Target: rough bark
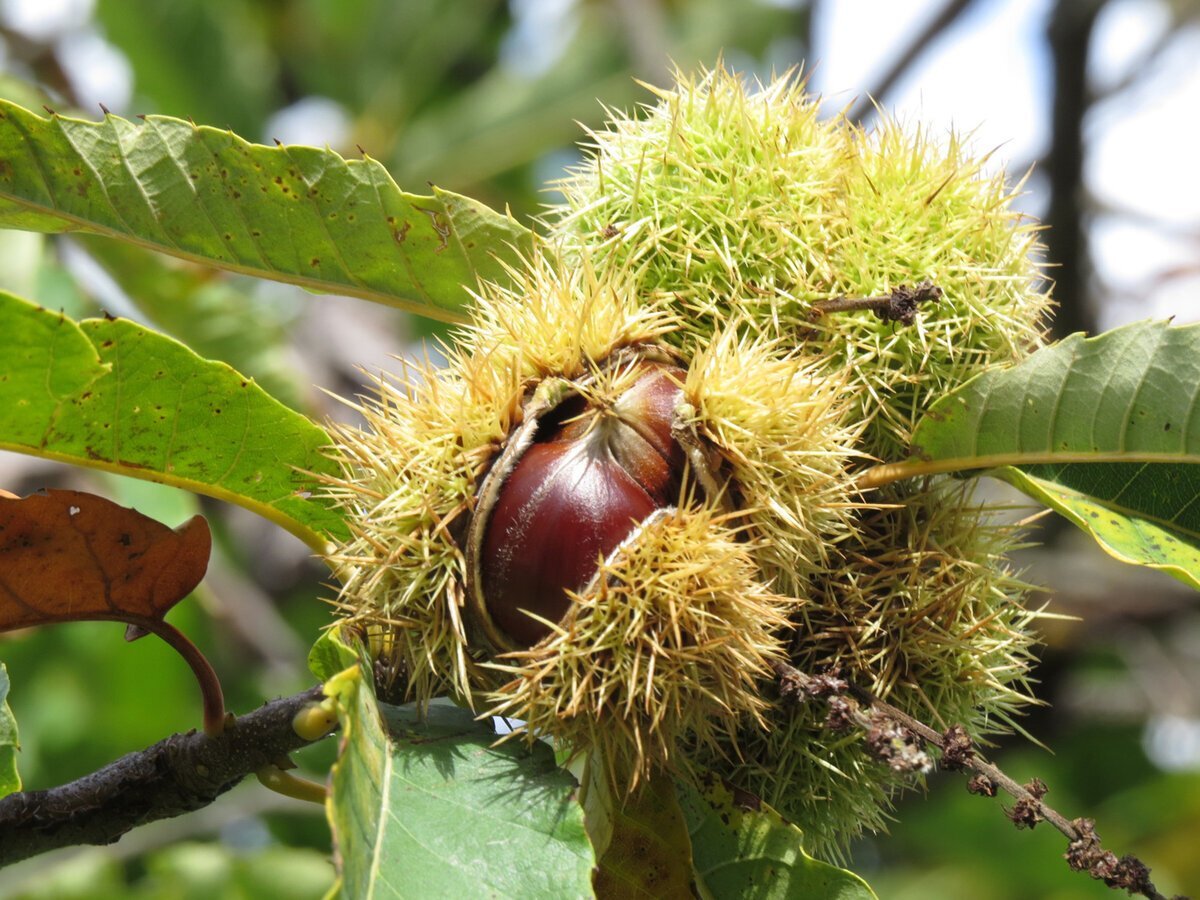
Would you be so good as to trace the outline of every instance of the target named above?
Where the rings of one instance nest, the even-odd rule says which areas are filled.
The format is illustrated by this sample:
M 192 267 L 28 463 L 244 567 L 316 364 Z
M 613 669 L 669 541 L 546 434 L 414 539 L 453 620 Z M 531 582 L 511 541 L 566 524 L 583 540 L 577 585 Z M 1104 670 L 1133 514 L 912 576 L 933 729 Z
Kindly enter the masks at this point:
M 273 701 L 244 716 L 230 721 L 222 734 L 213 738 L 197 732 L 173 735 L 151 747 L 127 755 L 97 771 L 68 784 L 45 790 L 19 792 L 0 799 L 0 867 L 64 846 L 111 843 L 136 826 L 202 808 L 249 775 L 309 743 L 294 732 L 291 721 L 300 708 L 323 697 L 319 686 L 299 694 Z

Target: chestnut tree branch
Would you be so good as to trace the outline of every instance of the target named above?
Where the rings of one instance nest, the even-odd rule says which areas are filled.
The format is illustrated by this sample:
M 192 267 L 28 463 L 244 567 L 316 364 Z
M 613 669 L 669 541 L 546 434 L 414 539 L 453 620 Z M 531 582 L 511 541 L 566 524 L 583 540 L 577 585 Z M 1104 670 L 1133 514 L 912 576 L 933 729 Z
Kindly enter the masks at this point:
M 249 775 L 268 765 L 279 763 L 287 754 L 311 743 L 296 733 L 292 719 L 304 706 L 324 699 L 320 685 L 296 695 L 271 701 L 251 713 L 229 721 L 222 733 L 211 737 L 202 733 L 175 734 L 146 749 L 129 754 L 76 781 L 50 789 L 14 793 L 0 799 L 0 867 L 64 846 L 113 843 L 133 827 L 202 808 Z
M 898 772 L 928 771 L 933 765 L 923 750 L 926 743 L 940 750 L 941 767 L 948 770 L 971 770 L 976 773 L 967 784 L 969 792 L 992 797 L 1001 788 L 1017 802 L 1005 814 L 1019 828 L 1030 828 L 1046 820 L 1070 840 L 1065 857 L 1072 870 L 1084 871 L 1112 888 L 1121 888 L 1153 900 L 1166 900 L 1149 879 L 1150 870 L 1134 856 L 1120 857 L 1102 847 L 1092 820 L 1082 818 L 1070 820 L 1042 801 L 1048 787 L 1038 778 L 1022 786 L 980 755 L 963 727 L 956 724 L 942 733 L 834 674 L 811 675 L 781 661 L 773 662 L 782 700 L 800 703 L 812 698 L 822 700 L 830 707 L 826 726 L 836 731 L 857 727 L 864 731 L 866 750 Z
M 810 318 L 815 320 L 828 313 L 870 310 L 879 318 L 886 322 L 897 322 L 903 325 L 913 325 L 920 303 L 939 301 L 943 294 L 941 288 L 926 280 L 913 287 L 902 285 L 887 295 L 863 298 L 848 298 L 842 297 L 815 302 L 811 305 Z

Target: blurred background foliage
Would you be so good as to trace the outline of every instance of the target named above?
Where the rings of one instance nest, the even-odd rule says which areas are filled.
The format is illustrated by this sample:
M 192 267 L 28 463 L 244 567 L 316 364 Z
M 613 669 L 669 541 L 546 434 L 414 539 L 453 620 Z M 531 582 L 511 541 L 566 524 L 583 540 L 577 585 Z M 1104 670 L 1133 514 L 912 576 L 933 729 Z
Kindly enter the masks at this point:
M 685 69 L 717 61 L 760 77 L 830 52 L 833 3 L 810 0 L 222 0 L 0 0 L 0 94 L 29 106 L 96 115 L 98 102 L 118 114 L 164 113 L 229 128 L 252 140 L 323 145 L 380 159 L 404 189 L 422 192 L 429 181 L 528 218 L 554 197 L 544 187 L 579 157 L 580 128 L 603 124 L 603 103 L 625 109 L 648 98 L 635 79 L 664 83 L 671 59 Z M 1001 742 L 998 760 L 1020 779 L 1039 775 L 1051 785 L 1050 800 L 1067 814 L 1094 816 L 1107 845 L 1142 856 L 1166 893 L 1200 887 L 1200 618 L 1194 598 L 1169 579 L 1123 568 L 1053 525 L 1021 561 L 1053 593 L 1034 599 L 1065 619 L 1047 619 L 1040 695 L 1046 702 L 1025 725 L 1052 753 L 1021 736 Z M 346 298 L 308 296 L 290 287 L 227 276 L 98 239 L 0 232 L 0 286 L 77 317 L 107 312 L 140 319 L 258 379 L 273 394 L 316 417 L 350 415 L 323 391 L 352 395 L 368 372 L 435 345 L 441 326 Z M 1196 31 L 1197 4 L 1186 0 L 1038 0 L 1019 4 L 1039 29 L 1032 37 L 1047 64 L 1038 78 L 1040 142 L 1035 142 L 1035 174 L 1026 204 L 1053 224 L 1047 247 L 1066 330 L 1095 329 L 1111 299 L 1090 253 L 1097 217 L 1112 213 L 1090 193 L 1086 174 L 1097 106 L 1110 120 Z M 175 525 L 199 508 L 211 518 L 216 541 L 209 579 L 171 620 L 195 637 L 220 671 L 234 711 L 307 687 L 305 650 L 329 618 L 327 574 L 296 540 L 246 513 L 168 489 L 0 453 L 0 486 L 23 494 L 49 485 L 90 489 Z M 320 810 L 244 784 L 207 810 L 132 833 L 112 848 L 74 850 L 31 860 L 0 873 L 0 897 L 319 897 L 332 880 L 327 826 Z M 154 638 L 126 645 L 116 624 L 83 623 L 0 637 L 22 739 L 21 770 L 30 789 L 60 783 L 199 722 L 198 693 L 184 664 Z M 859 842 L 853 864 L 885 898 L 1102 898 L 1111 892 L 1064 867 L 1062 838 L 1047 829 L 1019 834 L 993 804 L 966 794 L 958 776 L 940 776 L 901 802 L 893 832 Z M 840 85 L 839 107 L 869 90 L 885 107 L 898 86 L 920 90 L 931 56 L 965 38 L 970 22 L 1007 6 L 994 0 L 923 2 L 912 29 L 864 47 L 864 83 Z M 1133 15 L 1159 22 L 1152 39 L 1115 74 L 1096 56 L 1095 40 L 1108 18 Z M 329 741 L 300 755 L 304 768 L 323 773 L 334 754 Z M 1181 233 L 1200 260 L 1199 220 Z M 988 117 L 989 109 L 963 109 L 967 125 Z M 1197 272 L 1195 264 L 1164 270 L 1164 279 Z M 860 103 L 853 114 L 869 120 L 874 109 Z

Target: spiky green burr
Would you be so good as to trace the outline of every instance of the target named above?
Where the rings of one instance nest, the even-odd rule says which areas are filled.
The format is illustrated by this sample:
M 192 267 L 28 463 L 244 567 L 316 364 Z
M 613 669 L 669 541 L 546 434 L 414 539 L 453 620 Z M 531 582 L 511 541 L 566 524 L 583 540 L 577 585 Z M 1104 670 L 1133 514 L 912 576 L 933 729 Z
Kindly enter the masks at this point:
M 859 829 L 879 827 L 900 778 L 864 756 L 854 740 L 823 728 L 821 711 L 777 703 L 769 664 L 784 657 L 808 673 L 838 665 L 845 676 L 934 725 L 964 724 L 977 735 L 1006 728 L 1024 702 L 1032 614 L 1022 604 L 1026 588 L 1003 560 L 1015 538 L 950 482 L 922 481 L 860 496 L 853 479 L 872 460 L 907 456 L 913 426 L 930 401 L 986 367 L 1015 360 L 1039 344 L 1046 301 L 1031 257 L 1036 229 L 1012 210 L 1013 192 L 952 136 L 942 141 L 887 120 L 869 134 L 821 112 L 794 76 L 756 87 L 719 68 L 660 92 L 638 117 L 618 116 L 593 138 L 592 157 L 562 184 L 567 202 L 544 219 L 550 239 L 502 285 L 481 286 L 471 327 L 455 337 L 444 370 L 418 366 L 359 405 L 367 424 L 337 432 L 345 476 L 330 488 L 349 512 L 354 536 L 331 559 L 343 584 L 340 604 L 403 675 L 408 698 L 421 702 L 447 692 L 476 709 L 526 720 L 532 734 L 602 760 L 613 783 L 626 791 L 655 770 L 715 769 L 778 807 L 805 830 L 812 849 L 834 856 Z M 571 506 L 572 472 L 590 486 L 585 503 L 619 503 L 604 521 L 625 526 L 550 608 L 567 611 L 514 630 L 511 608 L 493 618 L 489 604 L 517 596 L 541 575 L 510 554 L 572 552 L 555 527 L 531 528 L 529 519 Z M 942 291 L 907 324 L 886 322 L 868 312 L 821 312 L 827 300 L 878 296 L 927 281 Z M 637 487 L 660 465 L 682 467 L 649 491 L 660 508 L 647 515 Z M 648 376 L 670 381 L 649 413 L 629 400 Z M 601 467 L 622 481 L 620 491 L 595 489 Z M 520 571 L 520 590 L 488 588 Z M 507 532 L 490 532 L 501 506 Z M 589 522 L 586 508 L 562 521 Z
M 868 422 L 862 449 L 887 460 L 906 455 L 913 425 L 929 401 L 989 364 L 1014 360 L 1039 343 L 1047 301 L 1032 257 L 1037 227 L 1012 208 L 1016 193 L 1001 174 L 990 175 L 957 136 L 938 138 L 887 118 L 868 134 L 836 114 L 826 118 L 797 75 L 754 86 L 720 67 L 692 78 L 683 74 L 635 116 L 613 115 L 607 127 L 591 134 L 588 159 L 558 184 L 566 201 L 544 217 L 549 231 L 569 248 L 586 249 L 597 265 L 628 269 L 645 301 L 677 310 L 689 335 L 702 342 L 736 314 L 767 333 L 784 337 L 827 363 L 829 373 L 848 373 L 847 392 L 857 400 L 856 418 Z M 923 309 L 915 327 L 895 327 L 867 313 L 811 318 L 814 303 L 840 297 L 872 297 L 928 280 L 942 289 L 942 300 Z
M 338 429 L 339 453 L 347 474 L 329 487 L 349 512 L 354 538 L 330 557 L 343 586 L 338 603 L 402 672 L 408 698 L 421 702 L 447 692 L 481 711 L 525 720 L 528 734 L 551 738 L 566 751 L 598 754 L 623 793 L 658 768 L 687 768 L 680 747 L 701 745 L 716 757 L 731 752 L 744 725 L 763 722 L 762 684 L 772 660 L 784 658 L 791 620 L 802 601 L 776 587 L 797 584 L 821 568 L 827 546 L 846 530 L 851 486 L 845 470 L 858 429 L 846 424 L 835 384 L 813 374 L 811 364 L 769 339 L 730 332 L 688 361 L 668 341 L 681 327 L 670 311 L 642 303 L 623 271 L 599 273 L 584 261 L 568 268 L 543 253 L 513 272 L 513 287 L 485 286 L 473 325 L 449 348 L 446 368 L 417 367 L 399 382 L 381 378 L 376 397 L 358 404 L 366 427 Z M 640 433 L 651 439 L 648 467 L 679 457 L 670 498 L 642 522 L 621 521 L 615 549 L 592 561 L 594 575 L 568 587 L 563 618 L 504 632 L 519 610 L 490 616 L 488 572 L 525 571 L 505 554 L 545 553 L 553 564 L 579 539 L 555 529 L 493 532 L 495 509 L 513 509 L 504 528 L 524 530 L 531 515 L 561 515 L 576 484 L 590 486 L 571 516 L 580 529 L 603 518 L 593 504 L 624 503 L 612 486 L 598 485 Z M 648 372 L 669 386 L 670 403 L 627 403 Z M 579 450 L 533 454 L 566 441 Z M 520 464 L 527 458 L 546 468 L 531 475 Z M 511 503 L 503 499 L 511 489 L 528 492 Z M 529 534 L 556 547 L 530 546 Z
M 811 580 L 807 601 L 794 617 L 789 659 L 804 672 L 838 671 L 841 675 L 939 731 L 958 723 L 977 737 L 1014 730 L 1020 711 L 1032 701 L 1027 679 L 1034 637 L 1030 626 L 1038 613 L 1024 605 L 1029 587 L 1006 560 L 1019 535 L 969 499 L 968 487 L 940 482 L 921 489 L 888 492 L 877 498 L 880 507 L 862 512 L 850 537 L 836 547 L 827 572 Z M 859 739 L 825 727 L 827 707 L 817 700 L 803 705 L 776 701 L 766 714 L 767 729 L 746 731 L 739 742 L 745 756 L 730 769 L 721 757 L 712 760 L 731 780 L 767 801 L 805 831 L 807 849 L 820 855 L 839 859 L 852 836 L 885 827 L 893 795 L 913 784 L 913 775 L 893 772 L 864 753 Z
M 797 75 L 759 86 L 719 68 L 662 90 L 633 117 L 614 113 L 606 127 L 591 134 L 588 158 L 558 185 L 566 201 L 545 216 L 546 228 L 571 252 L 631 273 L 646 302 L 674 312 L 684 325 L 668 338 L 703 355 L 734 332 L 778 342 L 802 360 L 842 409 L 844 425 L 858 429 L 858 456 L 892 460 L 908 456 L 913 427 L 931 401 L 989 366 L 1017 360 L 1040 344 L 1047 303 L 1035 260 L 1037 226 L 1012 208 L 1018 192 L 953 134 L 942 139 L 885 117 L 869 134 L 835 113 L 826 117 Z M 900 484 L 871 495 L 818 550 L 802 546 L 807 529 L 783 515 L 767 544 L 777 556 L 763 567 L 803 603 L 793 617 L 792 662 L 809 673 L 830 665 L 909 712 L 940 725 L 959 721 L 979 735 L 1007 728 L 1023 702 L 1032 615 L 1021 605 L 1026 588 L 1003 561 L 1014 539 L 959 489 L 936 483 Z M 777 704 L 766 713 L 767 727 L 742 734 L 743 761 L 727 772 L 799 823 L 817 851 L 836 855 L 853 833 L 882 825 L 889 796 L 903 781 L 865 758 L 854 742 L 823 729 L 819 709 L 799 710 Z M 941 297 L 921 305 L 912 325 L 895 324 L 866 311 L 819 314 L 831 299 L 876 297 L 925 282 L 938 286 Z M 800 476 L 776 496 L 755 501 L 768 507 L 802 490 Z M 759 458 L 744 480 L 779 470 Z M 776 433 L 757 453 L 773 453 L 787 439 Z

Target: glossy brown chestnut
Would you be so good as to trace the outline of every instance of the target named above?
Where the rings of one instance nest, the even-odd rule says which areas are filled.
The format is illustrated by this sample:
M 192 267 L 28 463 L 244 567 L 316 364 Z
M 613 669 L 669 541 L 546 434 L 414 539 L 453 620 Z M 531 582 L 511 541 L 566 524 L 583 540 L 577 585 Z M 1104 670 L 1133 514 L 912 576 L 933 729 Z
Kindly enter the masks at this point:
M 502 649 L 528 648 L 550 632 L 548 625 L 527 613 L 555 623 L 571 608 L 567 591 L 583 591 L 604 561 L 653 511 L 676 502 L 685 455 L 670 433 L 674 411 L 681 394 L 682 370 L 659 364 L 644 364 L 633 383 L 603 409 L 592 405 L 582 394 L 570 393 L 563 402 L 534 415 L 501 456 L 482 486 L 470 540 L 473 606 L 490 640 Z

